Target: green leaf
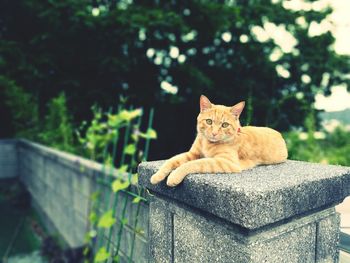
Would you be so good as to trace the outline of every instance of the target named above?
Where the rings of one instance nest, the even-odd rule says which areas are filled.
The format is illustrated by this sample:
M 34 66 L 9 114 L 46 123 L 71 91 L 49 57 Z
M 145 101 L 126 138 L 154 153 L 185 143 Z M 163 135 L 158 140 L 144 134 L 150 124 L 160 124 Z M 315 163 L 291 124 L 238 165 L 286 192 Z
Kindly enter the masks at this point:
M 157 138 L 157 134 L 155 130 L 151 128 L 150 128 L 145 132 L 147 133 L 140 133 L 140 135 L 142 138 L 149 139 L 155 139 Z
M 128 219 L 127 218 L 123 218 L 121 221 L 122 226 L 123 225 L 126 225 L 128 223 Z
M 87 246 L 86 246 L 83 251 L 83 255 L 86 256 L 87 256 L 90 251 L 90 248 Z
M 84 239 L 84 244 L 89 244 L 90 243 L 92 238 L 90 236 L 88 231 L 86 234 L 85 232 Z
M 116 180 L 112 183 L 112 188 L 113 192 L 117 192 L 121 190 L 123 190 L 129 187 L 130 183 L 131 182 L 125 181 L 124 182 L 119 179 L 118 179 Z
M 98 225 L 98 227 L 105 228 L 110 228 L 114 223 L 115 225 L 116 220 L 113 216 L 113 212 L 114 211 L 110 210 L 106 212 L 105 212 L 99 220 Z
M 89 219 L 91 223 L 95 223 L 97 220 L 97 214 L 95 212 L 91 212 L 89 216 Z
M 139 134 L 135 133 L 134 132 L 131 136 L 131 137 L 134 142 L 137 142 L 139 137 L 138 138 Z
M 134 144 L 131 144 L 127 145 L 124 149 L 125 154 L 132 155 L 136 152 L 136 146 Z
M 121 166 L 117 169 L 119 171 L 117 172 L 122 174 L 127 172 L 128 166 L 129 165 L 125 164 Z
M 108 253 L 105 247 L 101 247 L 97 253 L 95 257 L 95 262 L 100 262 L 104 261 L 108 259 L 110 255 L 109 251 Z
M 156 139 L 157 138 L 157 134 L 155 130 L 151 128 L 148 129 L 146 135 L 147 133 L 148 138 L 152 139 Z
M 93 238 L 97 236 L 97 231 L 95 230 L 91 230 L 91 232 L 90 230 L 88 234 L 90 238 Z
M 121 119 L 128 122 L 137 117 L 142 115 L 142 110 L 140 109 L 136 109 L 131 111 L 123 110 L 118 114 Z
M 122 119 L 117 115 L 108 114 L 108 125 L 111 127 L 119 127 L 122 122 Z
M 96 191 L 92 193 L 91 197 L 90 197 L 93 202 L 97 201 L 98 197 L 99 199 L 100 193 L 99 191 Z
M 142 200 L 140 196 L 138 196 L 134 198 L 132 202 L 133 203 L 137 204 L 138 203 Z
M 107 157 L 105 159 L 104 164 L 105 166 L 111 168 L 109 167 L 113 167 L 113 159 L 111 155 L 107 155 Z
M 130 180 L 131 184 L 136 185 L 138 184 L 138 174 L 136 173 L 134 174 L 132 174 L 132 176 Z
M 144 234 L 146 232 L 140 227 L 136 227 L 135 230 L 136 233 L 140 234 Z

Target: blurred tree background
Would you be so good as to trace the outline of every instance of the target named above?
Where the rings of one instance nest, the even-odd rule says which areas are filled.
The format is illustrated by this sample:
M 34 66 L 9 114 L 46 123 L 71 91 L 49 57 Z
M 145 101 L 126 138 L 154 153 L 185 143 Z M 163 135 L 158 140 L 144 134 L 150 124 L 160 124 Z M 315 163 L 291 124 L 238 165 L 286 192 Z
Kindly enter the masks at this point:
M 142 106 L 146 109 L 155 108 L 155 129 L 158 133 L 158 138 L 151 147 L 150 159 L 163 159 L 188 149 L 194 139 L 199 96 L 204 93 L 215 103 L 232 105 L 241 100 L 245 100 L 247 104 L 242 120 L 243 124 L 270 126 L 286 133 L 292 158 L 316 161 L 325 160 L 350 165 L 349 161 L 341 159 L 332 160 L 329 156 L 350 156 L 348 132 L 341 129 L 331 138 L 327 138 L 321 143 L 311 139 L 312 133 L 320 127 L 317 111 L 313 109 L 316 92 L 329 94 L 332 86 L 342 84 L 349 86 L 350 80 L 346 75 L 350 70 L 349 57 L 336 54 L 333 45 L 335 40 L 331 32 L 327 31 L 317 34 L 310 34 L 311 23 L 320 24 L 332 11 L 330 7 L 296 11 L 287 7 L 286 1 L 270 0 L 171 0 L 167 1 L 153 0 L 21 0 L 17 1 L 0 0 L 0 137 L 20 136 L 50 144 L 63 149 L 73 151 L 74 139 L 73 132 L 81 122 L 92 118 L 91 106 L 96 104 L 106 109 L 117 106 L 120 96 L 126 97 L 130 105 Z M 309 140 L 301 142 L 294 129 L 308 130 Z M 328 152 L 317 158 L 312 152 Z M 343 150 L 329 151 L 330 147 L 337 149 L 344 146 Z

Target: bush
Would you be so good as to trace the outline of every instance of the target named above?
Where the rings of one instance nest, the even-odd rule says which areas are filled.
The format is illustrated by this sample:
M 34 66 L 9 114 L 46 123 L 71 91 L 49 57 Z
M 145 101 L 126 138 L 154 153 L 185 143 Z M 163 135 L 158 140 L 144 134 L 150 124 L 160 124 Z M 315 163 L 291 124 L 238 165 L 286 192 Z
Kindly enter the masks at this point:
M 15 137 L 36 141 L 65 151 L 74 152 L 77 146 L 74 143 L 74 131 L 70 115 L 66 103 L 66 97 L 64 93 L 61 93 L 56 97 L 50 100 L 44 121 L 40 121 L 38 105 L 37 99 L 32 95 L 19 86 L 13 81 L 4 76 L 0 76 L 0 96 L 4 98 L 5 106 L 4 110 L 9 113 L 11 122 L 7 123 L 14 131 Z
M 326 135 L 325 139 L 318 140 L 314 139 L 310 133 L 308 139 L 302 141 L 299 137 L 299 132 L 294 131 L 290 132 L 284 134 L 287 144 L 289 152 L 289 157 L 290 159 L 324 163 L 341 165 L 350 166 L 350 132 L 345 130 L 343 127 L 338 127 L 334 132 L 330 133 L 325 133 Z
M 73 126 L 71 120 L 72 119 L 68 111 L 66 103 L 66 97 L 64 93 L 60 93 L 59 95 L 51 100 L 48 105 L 48 112 L 45 118 L 44 127 L 43 131 L 39 135 L 40 141 L 47 145 L 51 146 L 58 149 L 70 152 L 75 152 L 74 135 L 74 131 Z
M 12 127 L 15 132 L 15 137 L 21 137 L 26 138 L 32 140 L 36 140 L 39 129 L 39 119 L 38 104 L 36 99 L 32 94 L 28 93 L 21 87 L 16 84 L 15 81 L 11 80 L 4 76 L 0 76 L 0 86 L 1 94 L 4 98 L 4 102 L 6 109 L 9 113 L 11 117 L 11 123 L 7 123 Z

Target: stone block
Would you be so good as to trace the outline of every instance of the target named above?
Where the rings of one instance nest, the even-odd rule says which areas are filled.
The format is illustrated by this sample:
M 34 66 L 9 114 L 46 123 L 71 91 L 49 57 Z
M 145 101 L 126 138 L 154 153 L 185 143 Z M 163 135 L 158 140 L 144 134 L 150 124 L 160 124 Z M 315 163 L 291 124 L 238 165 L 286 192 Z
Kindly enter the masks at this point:
M 340 215 L 335 213 L 328 216 L 328 217 L 324 218 L 317 222 L 316 227 L 316 238 L 317 242 L 316 253 L 316 263 L 329 263 L 338 262 L 339 258 L 339 253 L 338 249 L 339 237 Z
M 305 224 L 295 228 L 292 226 L 298 222 L 292 222 L 289 227 L 291 227 L 290 231 L 280 232 L 268 239 L 259 240 L 259 238 L 248 246 L 250 251 L 249 262 L 254 263 L 266 262 L 295 263 L 315 262 L 316 231 L 315 223 Z
M 249 229 L 255 229 L 301 214 L 339 203 L 349 194 L 350 184 L 350 167 L 327 165 L 295 161 L 288 161 L 282 164 L 261 166 L 235 174 L 193 174 L 186 177 L 182 184 L 174 188 L 167 187 L 165 182 L 155 185 L 150 185 L 150 178 L 160 167 L 162 161 L 142 163 L 139 166 L 139 185 L 152 191 L 187 204 Z
M 149 222 L 150 252 L 150 262 L 174 262 L 173 257 L 173 232 L 174 226 L 172 213 L 170 212 L 166 203 L 161 201 L 160 199 L 154 198 L 150 203 L 150 215 Z
M 276 263 L 337 262 L 337 237 L 339 222 L 333 208 L 297 217 L 291 220 L 277 224 L 273 224 L 257 230 L 249 230 L 199 210 L 166 198 L 155 196 L 150 201 L 150 250 L 151 262 L 223 262 L 256 263 L 267 262 Z

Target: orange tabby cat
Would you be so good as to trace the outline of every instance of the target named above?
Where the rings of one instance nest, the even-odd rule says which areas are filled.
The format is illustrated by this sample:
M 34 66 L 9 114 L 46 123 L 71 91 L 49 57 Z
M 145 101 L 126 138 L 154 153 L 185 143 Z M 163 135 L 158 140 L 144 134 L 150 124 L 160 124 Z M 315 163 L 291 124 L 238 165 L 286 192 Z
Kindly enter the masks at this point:
M 245 103 L 241 102 L 231 107 L 227 107 L 222 105 L 215 105 L 210 102 L 208 98 L 202 95 L 200 98 L 200 112 L 197 118 L 197 130 L 198 134 L 190 150 L 189 151 L 175 156 L 168 160 L 161 166 L 160 170 L 151 177 L 151 183 L 156 184 L 162 181 L 168 176 L 167 183 L 168 186 L 175 186 L 182 182 L 187 175 L 193 173 L 232 173 L 241 171 L 262 164 L 274 164 L 284 162 L 287 158 L 288 154 L 285 142 L 280 133 L 270 128 L 249 126 L 243 127 L 240 126 L 239 117 L 244 107 Z

